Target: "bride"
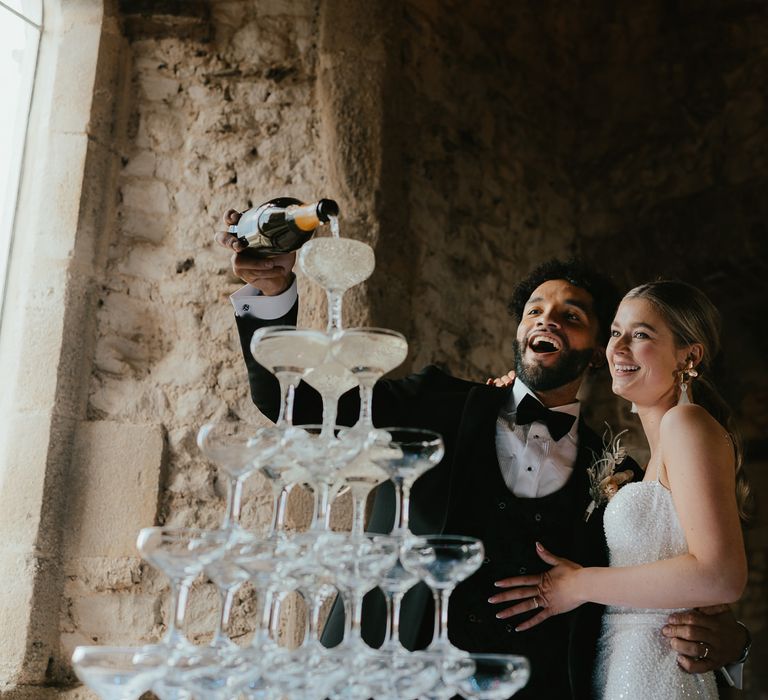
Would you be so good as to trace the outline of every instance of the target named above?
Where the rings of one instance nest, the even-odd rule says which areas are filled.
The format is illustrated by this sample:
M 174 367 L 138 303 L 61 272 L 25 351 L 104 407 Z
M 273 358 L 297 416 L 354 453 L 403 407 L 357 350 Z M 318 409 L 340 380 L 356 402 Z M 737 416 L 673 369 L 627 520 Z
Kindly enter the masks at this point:
M 627 293 L 616 312 L 606 353 L 616 394 L 634 403 L 651 451 L 643 481 L 625 485 L 612 499 L 605 510 L 604 529 L 610 552 L 610 567 L 585 568 L 549 553 L 537 542 L 538 555 L 553 567 L 543 575 L 513 577 L 496 583 L 507 591 L 492 597 L 492 602 L 520 601 L 503 613 L 505 617 L 540 608 L 539 613 L 516 628 L 522 631 L 589 601 L 606 605 L 594 680 L 596 698 L 718 698 L 713 674 L 687 674 L 677 665 L 677 654 L 659 631 L 670 611 L 737 601 L 746 585 L 747 566 L 740 524 L 747 488 L 740 471 L 741 457 L 738 440 L 730 425 L 730 412 L 706 376 L 719 345 L 719 315 L 713 304 L 698 289 L 681 282 L 663 281 L 641 285 Z M 710 652 L 706 645 L 700 642 L 702 659 Z

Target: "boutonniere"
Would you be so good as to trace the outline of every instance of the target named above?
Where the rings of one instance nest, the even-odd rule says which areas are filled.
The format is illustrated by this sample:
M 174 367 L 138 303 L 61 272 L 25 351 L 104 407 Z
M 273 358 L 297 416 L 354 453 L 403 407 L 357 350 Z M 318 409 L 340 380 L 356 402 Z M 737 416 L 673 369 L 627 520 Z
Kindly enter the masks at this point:
M 633 473 L 629 470 L 616 472 L 616 467 L 623 462 L 627 455 L 626 449 L 621 443 L 621 437 L 628 431 L 625 429 L 614 436 L 610 427 L 606 422 L 606 430 L 603 435 L 603 450 L 587 470 L 590 482 L 589 493 L 592 499 L 584 514 L 584 520 L 587 521 L 595 509 L 602 504 L 607 502 L 618 492 L 619 488 L 633 478 Z

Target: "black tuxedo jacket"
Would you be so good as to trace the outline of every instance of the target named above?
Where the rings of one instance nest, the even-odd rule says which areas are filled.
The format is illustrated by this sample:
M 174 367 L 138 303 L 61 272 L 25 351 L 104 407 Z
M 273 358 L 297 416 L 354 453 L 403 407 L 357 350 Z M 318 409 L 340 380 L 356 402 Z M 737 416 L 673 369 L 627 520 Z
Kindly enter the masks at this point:
M 448 532 L 452 534 L 470 534 L 476 509 L 484 508 L 482 496 L 474 486 L 475 482 L 496 478 L 499 494 L 484 494 L 489 497 L 502 496 L 513 507 L 518 500 L 507 489 L 501 477 L 493 438 L 497 416 L 510 391 L 455 378 L 430 365 L 420 372 L 401 380 L 381 380 L 374 389 L 374 422 L 377 427 L 400 426 L 431 429 L 443 435 L 447 452 L 441 463 L 417 480 L 412 490 L 410 528 L 417 534 Z M 574 503 L 569 524 L 569 552 L 554 551 L 583 565 L 607 565 L 606 547 L 602 527 L 602 508 L 597 509 L 586 523 L 583 516 L 589 502 L 587 468 L 602 447 L 598 436 L 580 421 L 578 453 L 569 485 Z M 572 698 L 591 697 L 591 678 L 602 610 L 600 606 L 588 604 L 569 614 L 565 630 L 557 633 L 567 635 L 567 659 L 562 659 L 559 668 L 536 669 L 558 678 L 557 690 L 570 686 Z M 255 330 L 266 325 L 296 324 L 297 304 L 285 317 L 271 321 L 237 317 L 237 322 L 253 400 L 264 414 L 275 421 L 279 408 L 279 389 L 275 377 L 254 361 L 249 350 L 250 339 Z M 401 623 L 401 639 L 411 649 L 423 644 L 425 632 L 431 633 L 430 600 L 423 592 L 415 595 L 410 610 L 421 609 L 422 614 L 410 613 L 411 617 L 422 618 L 417 624 L 408 625 L 405 619 Z M 297 424 L 321 422 L 322 405 L 318 394 L 303 382 L 296 392 L 294 419 Z M 393 520 L 392 495 L 383 485 L 379 488 L 368 530 L 388 532 Z M 352 425 L 358 418 L 359 393 L 355 390 L 344 395 L 339 404 L 338 424 Z M 547 632 L 539 632 L 537 644 L 547 645 Z M 516 652 L 515 648 L 496 648 L 497 653 Z M 513 576 L 519 571 L 498 572 L 503 576 Z M 536 629 L 544 630 L 549 620 Z M 403 618 L 410 617 L 404 608 Z M 635 464 L 623 467 L 637 469 Z

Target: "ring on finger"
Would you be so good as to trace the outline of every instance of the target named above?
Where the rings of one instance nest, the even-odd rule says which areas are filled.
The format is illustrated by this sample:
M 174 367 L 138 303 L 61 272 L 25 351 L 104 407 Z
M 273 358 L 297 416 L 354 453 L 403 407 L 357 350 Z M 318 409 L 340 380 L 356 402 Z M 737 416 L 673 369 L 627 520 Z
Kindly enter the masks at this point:
M 539 605 L 537 597 L 538 596 L 534 596 L 533 599 L 534 609 L 536 609 L 540 606 Z
M 699 655 L 696 659 L 700 661 L 706 659 L 710 652 L 710 648 L 706 643 L 702 642 L 698 642 L 699 646 L 703 649 L 703 653 Z

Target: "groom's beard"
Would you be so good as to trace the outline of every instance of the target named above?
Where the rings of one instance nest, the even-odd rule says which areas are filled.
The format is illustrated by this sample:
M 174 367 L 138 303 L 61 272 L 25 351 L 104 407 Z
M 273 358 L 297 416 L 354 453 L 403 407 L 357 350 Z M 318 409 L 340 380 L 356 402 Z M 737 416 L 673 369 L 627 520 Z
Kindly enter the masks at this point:
M 555 365 L 545 367 L 536 363 L 524 364 L 523 355 L 524 350 L 516 338 L 513 342 L 516 376 L 529 388 L 534 391 L 546 391 L 558 388 L 581 378 L 591 362 L 594 353 L 594 349 L 574 350 L 561 349 L 559 358 Z

